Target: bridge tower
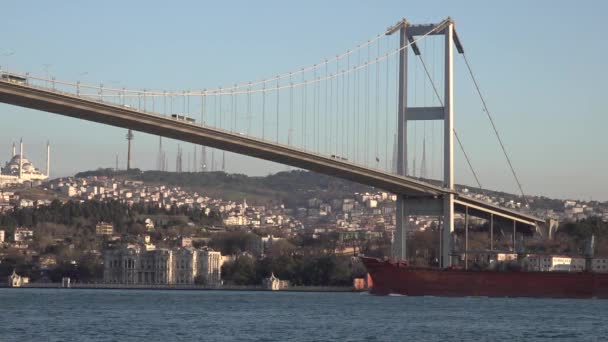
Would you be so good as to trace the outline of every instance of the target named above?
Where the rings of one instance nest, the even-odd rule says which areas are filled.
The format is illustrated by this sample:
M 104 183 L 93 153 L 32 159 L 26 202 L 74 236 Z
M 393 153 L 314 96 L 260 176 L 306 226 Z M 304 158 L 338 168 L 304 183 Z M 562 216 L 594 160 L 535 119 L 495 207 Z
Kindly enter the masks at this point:
M 399 32 L 400 40 L 398 98 L 397 156 L 396 160 L 397 174 L 407 177 L 407 147 L 408 143 L 407 132 L 408 121 L 425 120 L 438 120 L 443 121 L 444 132 L 443 175 L 443 187 L 454 192 L 453 118 L 453 46 L 456 46 L 459 53 L 463 53 L 462 47 L 454 31 L 454 22 L 450 17 L 438 24 L 418 25 L 412 25 L 404 19 L 387 30 L 387 36 Z M 420 56 L 422 51 L 417 47 L 414 37 L 425 35 L 444 35 L 444 93 L 441 106 L 435 107 L 407 107 L 408 69 L 408 47 L 410 47 L 416 56 Z M 406 232 L 410 215 L 433 216 L 441 217 L 442 225 L 440 266 L 445 267 L 451 266 L 451 235 L 454 230 L 454 194 L 449 194 L 442 197 L 423 197 L 401 196 L 397 197 L 397 222 L 393 250 L 394 259 L 407 260 L 407 254 L 406 243 L 407 239 Z
M 400 41 L 399 64 L 398 103 L 398 119 L 396 153 L 396 173 L 402 176 L 407 176 L 407 120 L 406 116 L 407 96 L 407 67 L 408 63 L 407 38 L 407 29 L 410 24 L 404 19 L 387 31 L 387 36 L 399 31 Z M 405 196 L 398 195 L 396 206 L 396 229 L 393 248 L 394 257 L 399 260 L 407 260 L 406 239 L 406 233 L 409 214 L 405 205 Z

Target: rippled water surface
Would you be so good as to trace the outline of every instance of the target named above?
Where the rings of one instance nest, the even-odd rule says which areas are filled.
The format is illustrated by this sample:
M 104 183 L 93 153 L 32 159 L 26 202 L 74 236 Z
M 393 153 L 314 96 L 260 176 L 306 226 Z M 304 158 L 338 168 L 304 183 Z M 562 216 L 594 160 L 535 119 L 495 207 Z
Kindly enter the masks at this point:
M 10 289 L 0 289 L 0 341 L 346 341 L 608 341 L 608 300 L 490 299 L 486 298 L 381 297 L 352 293 L 239 292 L 221 291 L 189 291 Z

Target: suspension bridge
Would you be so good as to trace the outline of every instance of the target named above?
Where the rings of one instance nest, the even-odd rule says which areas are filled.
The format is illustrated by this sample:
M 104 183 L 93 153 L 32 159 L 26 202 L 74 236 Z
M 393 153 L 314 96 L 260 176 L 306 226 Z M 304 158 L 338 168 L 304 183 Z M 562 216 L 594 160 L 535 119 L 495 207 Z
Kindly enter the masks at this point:
M 159 170 L 168 170 L 167 160 L 162 148 L 162 137 L 174 139 L 200 145 L 200 164 L 195 162 L 197 171 L 214 170 L 222 151 L 229 151 L 351 180 L 397 194 L 397 220 L 394 248 L 395 259 L 406 259 L 406 228 L 409 216 L 437 216 L 441 224 L 441 266 L 451 266 L 454 211 L 464 213 L 467 226 L 469 215 L 488 219 L 493 234 L 494 221 L 513 223 L 513 246 L 517 227 L 538 228 L 545 223 L 542 219 L 467 196 L 456 191 L 454 185 L 454 140 L 458 144 L 478 187 L 482 187 L 472 163 L 454 127 L 453 72 L 454 47 L 462 58 L 524 201 L 525 195 L 466 56 L 452 19 L 448 18 L 436 24 L 414 25 L 404 20 L 351 49 L 317 63 L 264 79 L 207 89 L 180 91 L 116 88 L 1 70 L 0 102 L 152 134 L 159 136 L 159 153 L 157 163 Z

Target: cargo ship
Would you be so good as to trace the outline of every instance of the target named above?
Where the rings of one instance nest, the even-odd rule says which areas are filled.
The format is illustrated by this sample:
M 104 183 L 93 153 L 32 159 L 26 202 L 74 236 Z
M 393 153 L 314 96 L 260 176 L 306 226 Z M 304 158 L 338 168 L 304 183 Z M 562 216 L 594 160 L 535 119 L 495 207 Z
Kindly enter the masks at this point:
M 489 270 L 477 271 L 457 269 L 439 269 L 411 267 L 406 263 L 367 257 L 360 257 L 371 277 L 372 283 L 370 293 L 380 295 L 398 294 L 410 296 L 433 296 L 456 297 L 476 296 L 485 297 L 525 297 L 548 298 L 601 298 L 608 299 L 608 274 L 587 272 L 539 272 L 517 271 L 501 271 Z

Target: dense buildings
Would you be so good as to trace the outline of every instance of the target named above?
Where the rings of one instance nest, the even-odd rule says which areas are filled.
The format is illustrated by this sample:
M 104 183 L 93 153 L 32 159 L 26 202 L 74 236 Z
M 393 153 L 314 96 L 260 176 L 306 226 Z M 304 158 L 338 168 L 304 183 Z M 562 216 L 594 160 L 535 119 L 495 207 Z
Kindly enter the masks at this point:
M 242 256 L 258 261 L 264 258 L 285 257 L 313 257 L 324 254 L 348 256 L 359 253 L 389 255 L 395 224 L 395 195 L 380 191 L 307 190 L 304 186 L 291 199 L 273 195 L 271 199 L 229 200 L 210 195 L 204 187 L 181 187 L 179 182 L 144 181 L 108 176 L 88 176 L 53 179 L 38 186 L 20 185 L 0 189 L 0 213 L 5 219 L 0 227 L 5 232 L 4 243 L 0 243 L 0 262 L 7 264 L 20 262 L 33 270 L 28 274 L 34 281 L 51 277 L 56 269 L 66 270 L 86 268 L 86 278 L 77 281 L 105 281 L 117 284 L 218 284 L 222 282 L 220 269 L 224 260 L 236 261 Z M 608 218 L 608 203 L 552 200 L 536 197 L 529 198 L 530 208 L 518 201 L 516 196 L 487 192 L 483 194 L 463 188 L 469 196 L 496 204 L 559 219 L 561 230 L 569 222 L 592 217 L 605 222 Z M 555 271 L 580 271 L 582 258 L 576 257 L 576 246 L 558 245 L 558 242 L 541 243 L 541 236 L 533 236 L 528 254 L 520 255 L 528 270 Z M 435 218 L 420 216 L 409 220 L 408 232 L 417 243 L 416 258 L 432 265 L 434 259 L 432 239 L 439 225 Z M 510 229 L 495 229 L 495 251 L 487 254 L 482 263 L 515 261 L 519 257 L 512 248 Z M 483 220 L 471 218 L 469 222 L 473 228 L 473 241 L 479 249 L 487 248 L 488 234 Z M 608 272 L 608 264 L 602 259 L 593 259 L 593 271 Z M 456 228 L 464 226 L 462 215 L 456 215 Z M 211 250 L 200 249 L 203 245 L 224 251 L 226 256 Z M 598 248 L 598 256 L 606 256 L 607 248 Z M 223 277 L 228 282 L 234 282 L 227 270 Z M 462 239 L 456 239 L 455 246 L 463 250 Z M 13 269 L 6 266 L 3 276 L 8 276 Z M 206 178 L 214 175 L 200 174 L 195 177 Z M 541 255 L 546 251 L 550 251 L 556 255 Z M 251 186 L 243 194 L 252 193 Z M 509 255 L 501 261 L 500 254 Z

